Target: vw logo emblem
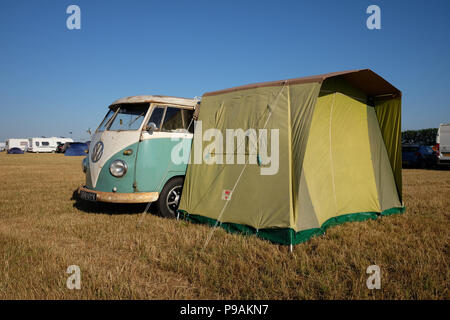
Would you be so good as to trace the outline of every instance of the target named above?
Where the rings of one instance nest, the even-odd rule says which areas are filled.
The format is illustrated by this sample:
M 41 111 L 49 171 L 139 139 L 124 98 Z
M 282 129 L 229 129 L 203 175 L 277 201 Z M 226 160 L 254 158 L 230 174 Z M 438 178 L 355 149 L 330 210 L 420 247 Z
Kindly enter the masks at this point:
M 92 162 L 98 162 L 101 157 L 103 153 L 104 145 L 101 141 L 100 141 L 96 143 L 93 149 L 91 157 Z

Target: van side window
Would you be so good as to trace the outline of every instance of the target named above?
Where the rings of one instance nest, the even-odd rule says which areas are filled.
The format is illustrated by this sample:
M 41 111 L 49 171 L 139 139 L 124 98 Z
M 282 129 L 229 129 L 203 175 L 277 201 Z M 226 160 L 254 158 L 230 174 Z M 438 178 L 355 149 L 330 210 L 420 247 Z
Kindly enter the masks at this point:
M 36 141 L 35 144 L 37 146 L 39 146 L 39 142 Z
M 147 124 L 148 125 L 152 122 L 155 124 L 158 129 L 157 130 L 161 129 L 160 128 L 162 119 L 164 115 L 165 107 L 155 107 L 149 120 Z
M 42 144 L 44 146 L 49 146 L 49 142 L 43 141 Z
M 167 108 L 162 128 L 162 131 L 174 131 L 178 129 L 184 129 L 183 123 L 182 110 L 182 109 L 170 107 L 167 107 Z
M 193 117 L 193 110 L 189 110 L 181 108 L 160 105 L 155 107 L 149 120 L 147 126 L 152 122 L 155 124 L 158 129 L 157 130 L 168 132 L 173 132 L 177 131 L 186 132 L 190 124 L 189 132 L 193 133 L 193 122 L 191 125 L 191 121 Z

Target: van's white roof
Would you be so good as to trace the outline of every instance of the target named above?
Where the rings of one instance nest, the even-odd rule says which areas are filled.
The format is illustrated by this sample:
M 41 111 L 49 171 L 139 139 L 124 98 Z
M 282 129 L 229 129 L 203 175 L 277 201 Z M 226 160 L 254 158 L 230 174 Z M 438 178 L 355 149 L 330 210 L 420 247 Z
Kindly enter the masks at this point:
M 140 95 L 136 96 L 132 96 L 119 99 L 113 102 L 111 106 L 119 104 L 132 103 L 148 103 L 153 102 L 158 103 L 171 104 L 185 106 L 189 106 L 193 107 L 197 104 L 198 100 L 189 98 L 183 98 L 167 96 L 155 95 Z

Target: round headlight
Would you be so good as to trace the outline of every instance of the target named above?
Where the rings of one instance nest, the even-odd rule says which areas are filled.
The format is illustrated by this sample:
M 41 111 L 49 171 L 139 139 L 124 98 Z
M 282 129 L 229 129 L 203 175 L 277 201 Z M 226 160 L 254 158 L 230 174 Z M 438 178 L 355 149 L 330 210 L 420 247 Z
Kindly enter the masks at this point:
M 88 162 L 87 157 L 85 157 L 82 161 L 82 169 L 85 174 L 87 172 Z
M 117 177 L 121 177 L 125 175 L 127 171 L 127 163 L 121 160 L 116 160 L 112 162 L 110 166 L 110 172 L 113 176 Z

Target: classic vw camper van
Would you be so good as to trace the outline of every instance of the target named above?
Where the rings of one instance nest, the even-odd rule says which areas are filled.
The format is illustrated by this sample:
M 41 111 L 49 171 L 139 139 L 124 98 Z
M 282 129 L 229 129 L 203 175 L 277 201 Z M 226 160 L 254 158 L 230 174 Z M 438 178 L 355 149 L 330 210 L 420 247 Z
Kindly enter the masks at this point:
M 191 99 L 151 95 L 153 96 L 136 96 L 119 99 L 111 104 L 105 117 L 93 135 L 87 157 L 83 159 L 82 166 L 86 176 L 86 184 L 78 189 L 79 197 L 84 200 L 117 203 L 141 203 L 156 202 L 160 215 L 168 217 L 175 217 L 183 184 L 187 163 L 172 160 L 172 148 L 181 142 L 190 144 L 193 137 L 193 116 L 198 103 L 197 99 Z

